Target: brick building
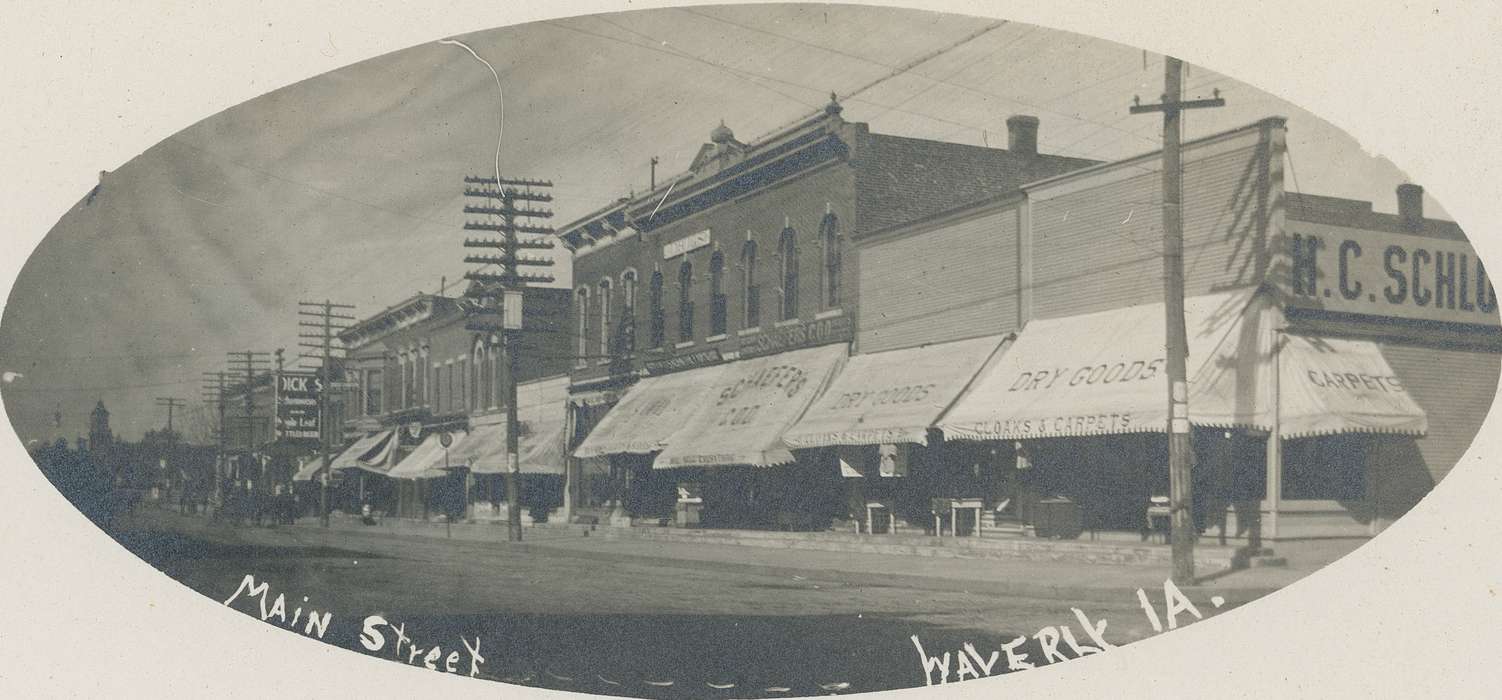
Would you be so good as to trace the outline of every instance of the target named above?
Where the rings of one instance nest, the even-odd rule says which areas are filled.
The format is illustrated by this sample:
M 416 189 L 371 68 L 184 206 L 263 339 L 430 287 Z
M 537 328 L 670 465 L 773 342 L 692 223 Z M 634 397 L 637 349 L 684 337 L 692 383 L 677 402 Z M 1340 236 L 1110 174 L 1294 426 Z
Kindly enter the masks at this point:
M 339 505 L 352 510 L 364 499 L 391 513 L 407 516 L 464 509 L 466 496 L 498 503 L 505 498 L 496 474 L 502 471 L 505 436 L 503 393 L 505 364 L 501 359 L 498 336 L 466 328 L 468 298 L 419 294 L 354 324 L 338 336 L 347 350 L 346 373 L 352 393 L 344 421 L 346 446 L 333 461 L 334 469 L 353 473 L 360 478 L 343 480 Z M 538 288 L 524 292 L 523 330 L 518 334 L 518 375 L 523 449 L 536 457 L 523 463 L 524 472 L 548 476 L 528 490 L 538 501 L 525 504 L 549 511 L 562 497 L 561 482 L 563 421 L 568 342 L 560 322 L 568 316 L 569 290 Z M 538 399 L 551 388 L 553 396 Z
M 846 122 L 834 101 L 821 114 L 751 144 L 741 143 L 723 123 L 712 131 L 688 170 L 644 194 L 615 202 L 559 230 L 574 254 L 574 288 L 569 325 L 575 360 L 571 371 L 572 437 L 583 471 L 578 480 L 597 484 L 582 496 L 593 504 L 624 487 L 628 510 L 648 517 L 671 508 L 676 483 L 710 481 L 743 494 L 768 473 L 808 468 L 781 446 L 780 436 L 843 363 L 863 311 L 860 260 L 852 241 L 871 232 L 1016 190 L 1021 184 L 1091 165 L 1092 161 L 1037 153 L 1038 119 L 1019 115 L 1009 119 L 1009 149 L 994 149 L 871 133 L 865 124 Z M 798 475 L 785 475 L 781 483 L 800 483 Z

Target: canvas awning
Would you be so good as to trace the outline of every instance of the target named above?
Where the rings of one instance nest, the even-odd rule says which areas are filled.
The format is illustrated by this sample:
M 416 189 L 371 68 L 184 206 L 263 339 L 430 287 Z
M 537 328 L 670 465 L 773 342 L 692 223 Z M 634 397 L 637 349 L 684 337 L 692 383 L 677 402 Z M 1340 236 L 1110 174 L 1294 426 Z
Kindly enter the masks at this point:
M 1283 317 L 1269 296 L 1245 289 L 1185 299 L 1189 423 L 1200 426 L 1270 430 L 1276 420 L 1284 437 L 1351 432 L 1423 433 L 1427 425 L 1423 412 L 1404 391 L 1375 344 L 1368 341 L 1314 338 L 1280 334 Z M 1150 304 L 1060 319 L 1037 320 L 1028 325 L 1010 349 L 955 404 L 937 423 L 947 437 L 966 439 L 1019 439 L 1167 431 L 1167 384 L 1164 362 L 1164 305 Z M 1281 351 L 1274 347 L 1279 336 L 1283 338 Z
M 827 391 L 814 402 L 802 419 L 782 437 L 790 448 L 809 448 L 842 445 L 873 445 L 887 443 L 908 443 L 927 444 L 927 431 L 1001 348 L 1010 335 L 986 337 L 851 357 Z
M 561 403 L 555 406 L 535 407 L 521 407 L 518 418 L 520 423 L 518 468 L 521 473 L 536 474 L 564 474 L 565 456 L 562 442 L 564 429 L 566 407 Z M 450 463 L 454 466 L 465 465 L 475 474 L 504 474 L 507 470 L 507 426 L 502 416 L 491 416 L 488 423 L 474 424 L 472 433 L 458 453 L 450 451 Z
M 336 457 L 331 464 L 331 469 L 340 469 L 359 468 L 376 473 L 383 474 L 390 468 L 390 462 L 397 440 L 395 432 L 388 430 L 375 433 L 358 440 L 349 448 Z
M 717 365 L 643 379 L 629 389 L 617 404 L 609 410 L 587 437 L 574 451 L 574 456 L 580 458 L 600 457 L 615 454 L 648 454 L 663 449 L 669 439 L 704 408 L 712 393 L 709 388 L 717 383 L 727 365 Z
M 654 461 L 655 469 L 702 465 L 733 465 L 770 466 L 793 461 L 793 456 L 781 437 L 804 413 L 812 401 L 821 394 L 847 357 L 848 344 L 839 343 L 758 357 L 729 364 L 714 383 L 706 385 L 710 399 L 668 443 Z
M 1286 438 L 1356 432 L 1422 435 L 1428 431 L 1427 416 L 1404 387 L 1374 342 L 1365 340 L 1315 337 L 1289 334 L 1285 336 L 1280 359 L 1280 433 Z
M 318 456 L 313 456 L 302 461 L 297 472 L 293 476 L 293 481 L 311 481 L 319 472 L 322 468 L 323 464 L 322 458 Z
M 1148 304 L 1065 318 L 1034 320 L 1028 324 L 1010 349 L 956 403 L 937 423 L 946 437 L 968 439 L 1019 439 L 1167 431 L 1167 378 L 1164 366 L 1165 313 L 1162 304 Z M 1250 425 L 1259 422 L 1256 384 L 1260 374 L 1237 372 L 1237 349 L 1261 343 L 1260 323 L 1245 324 L 1252 299 L 1255 290 L 1249 289 L 1186 299 L 1190 422 L 1219 425 Z
M 388 472 L 386 476 L 405 479 L 439 478 L 448 476 L 445 465 L 449 468 L 461 466 L 452 460 L 453 451 L 463 443 L 468 433 L 461 431 L 448 432 L 451 442 L 447 448 L 443 447 L 441 434 L 436 432 L 428 435 L 411 453 Z

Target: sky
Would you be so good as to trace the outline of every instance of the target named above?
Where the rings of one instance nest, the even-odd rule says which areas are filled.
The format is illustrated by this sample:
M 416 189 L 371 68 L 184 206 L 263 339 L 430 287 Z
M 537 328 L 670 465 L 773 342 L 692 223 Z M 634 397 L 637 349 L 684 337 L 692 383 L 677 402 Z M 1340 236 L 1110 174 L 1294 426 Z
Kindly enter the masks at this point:
M 99 188 L 65 212 L 23 267 L 0 320 L 0 371 L 22 375 L 0 385 L 0 395 L 22 441 L 86 435 L 88 413 L 101 398 L 110 409 L 116 434 L 133 439 L 167 419 L 155 397 L 181 397 L 201 413 L 201 373 L 225 369 L 227 351 L 288 349 L 289 366 L 298 353 L 297 301 L 332 299 L 365 317 L 464 274 L 462 176 L 493 171 L 499 113 L 494 80 L 486 68 L 458 47 L 429 42 L 286 86 L 187 127 L 101 178 Z M 650 157 L 659 157 L 658 180 L 683 170 L 721 119 L 747 142 L 820 109 L 832 91 L 841 96 L 846 120 L 869 123 L 874 132 L 1004 147 L 1008 115 L 1040 116 L 1040 151 L 1114 161 L 1157 148 L 1160 120 L 1126 113 L 1133 95 L 1155 102 L 1162 85 L 1162 58 L 1139 49 L 1018 23 L 914 10 L 807 5 L 670 9 L 579 17 L 478 32 L 459 37 L 497 69 L 504 93 L 503 175 L 553 180 L 557 225 L 648 187 Z M 1194 138 L 1276 115 L 1288 117 L 1292 190 L 1371 200 L 1379 211 L 1393 211 L 1393 187 L 1406 179 L 1390 162 L 1367 155 L 1339 129 L 1273 95 L 1199 67 L 1189 68 L 1186 98 L 1221 90 L 1229 105 L 1186 115 L 1186 137 Z M 1431 198 L 1425 210 L 1444 216 Z

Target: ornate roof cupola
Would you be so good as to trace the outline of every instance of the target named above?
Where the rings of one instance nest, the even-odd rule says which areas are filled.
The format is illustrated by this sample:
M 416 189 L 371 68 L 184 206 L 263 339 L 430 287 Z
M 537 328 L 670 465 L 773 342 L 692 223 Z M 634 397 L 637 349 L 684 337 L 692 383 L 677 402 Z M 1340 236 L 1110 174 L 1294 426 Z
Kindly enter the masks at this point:
M 824 108 L 824 113 L 828 116 L 833 117 L 837 117 L 842 113 L 843 109 L 842 105 L 839 104 L 836 93 L 832 91 L 830 94 L 830 101 Z

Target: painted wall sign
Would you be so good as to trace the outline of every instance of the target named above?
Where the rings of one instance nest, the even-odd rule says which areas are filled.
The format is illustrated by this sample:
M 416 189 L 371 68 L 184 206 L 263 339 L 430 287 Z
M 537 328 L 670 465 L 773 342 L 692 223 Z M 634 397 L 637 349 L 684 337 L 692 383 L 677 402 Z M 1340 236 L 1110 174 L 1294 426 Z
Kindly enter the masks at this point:
M 650 375 L 657 375 L 710 365 L 717 364 L 723 361 L 723 357 L 720 351 L 714 348 L 710 348 L 690 353 L 677 355 L 669 358 L 646 361 L 643 365 Z
M 711 241 L 711 231 L 707 229 L 663 245 L 663 259 L 669 259 L 690 252 L 709 245 Z
M 1292 307 L 1392 318 L 1457 323 L 1502 327 L 1497 311 L 1497 297 L 1483 263 L 1469 242 L 1412 235 L 1368 231 L 1304 222 L 1288 222 L 1289 274 L 1280 281 Z
M 841 316 L 832 318 L 817 320 L 750 336 L 743 341 L 740 350 L 740 358 L 744 359 L 802 348 L 849 340 L 853 337 L 853 324 L 848 316 Z
M 324 388 L 324 381 L 314 373 L 283 372 L 277 378 L 276 407 L 276 426 L 280 435 L 285 439 L 317 441 L 320 437 L 319 420 L 319 396 Z

